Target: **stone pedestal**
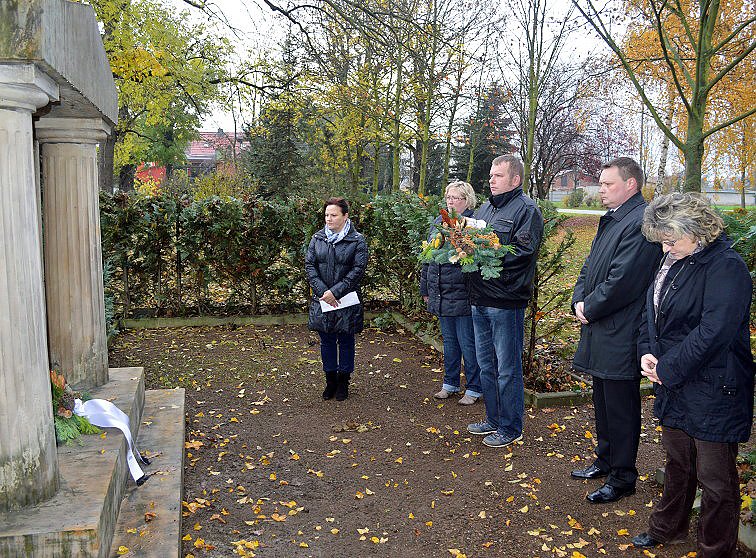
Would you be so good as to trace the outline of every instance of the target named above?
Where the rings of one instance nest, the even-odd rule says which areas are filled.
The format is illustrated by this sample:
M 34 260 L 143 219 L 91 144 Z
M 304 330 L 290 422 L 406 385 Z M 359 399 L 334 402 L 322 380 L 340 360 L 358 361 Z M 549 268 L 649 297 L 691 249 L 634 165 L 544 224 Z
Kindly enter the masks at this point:
M 41 118 L 36 125 L 37 137 L 41 146 L 45 277 L 50 365 L 64 375 L 70 384 L 84 389 L 102 385 L 108 381 L 107 352 L 99 210 L 99 186 L 96 145 L 107 137 L 109 127 L 100 119 L 58 118 Z
M 41 260 L 32 129 L 32 113 L 57 96 L 57 86 L 35 67 L 30 66 L 0 66 L 0 510 L 9 510 L 38 503 L 52 496 L 58 488 L 57 457 L 52 412 L 46 334 L 46 319 Z

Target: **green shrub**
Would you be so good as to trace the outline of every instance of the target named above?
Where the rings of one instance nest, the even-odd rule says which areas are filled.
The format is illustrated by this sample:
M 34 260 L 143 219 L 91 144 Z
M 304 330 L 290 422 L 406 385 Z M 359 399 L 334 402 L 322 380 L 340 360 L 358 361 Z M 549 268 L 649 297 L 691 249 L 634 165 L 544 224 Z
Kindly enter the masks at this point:
M 119 331 L 115 314 L 114 295 L 112 289 L 113 279 L 113 263 L 109 260 L 105 260 L 103 264 L 104 303 L 106 330 L 106 335 L 109 340 L 119 333 Z
M 383 300 L 396 300 L 403 308 L 414 309 L 421 307 L 422 300 L 419 294 L 418 273 L 419 267 L 417 259 L 421 244 L 428 234 L 430 224 L 438 214 L 438 198 L 432 197 L 423 198 L 411 193 L 400 192 L 393 194 L 379 196 L 364 205 L 358 218 L 358 227 L 368 240 L 370 256 L 365 286 L 373 291 Z
M 528 384 L 542 391 L 553 391 L 556 386 L 552 385 L 553 375 L 549 363 L 540 361 L 536 348 L 539 339 L 552 337 L 573 320 L 566 308 L 570 303 L 572 294 L 571 290 L 555 285 L 556 278 L 560 276 L 567 266 L 566 254 L 576 241 L 572 230 L 564 230 L 562 223 L 568 216 L 559 213 L 551 202 L 544 200 L 537 200 L 544 220 L 544 231 L 534 278 L 533 293 L 528 305 L 525 318 L 525 335 L 523 357 L 523 373 Z M 564 234 L 558 244 L 549 241 L 558 235 L 563 230 Z
M 195 200 L 202 200 L 213 197 L 218 197 L 224 199 L 236 197 L 241 198 L 247 195 L 252 195 L 257 189 L 257 184 L 252 178 L 240 172 L 234 172 L 231 167 L 222 167 L 211 173 L 201 175 L 195 178 L 188 189 Z
M 311 235 L 323 226 L 321 198 L 314 195 L 293 197 L 285 200 L 248 196 L 243 198 L 210 196 L 194 200 L 181 188 L 162 188 L 153 195 L 102 194 L 101 217 L 104 259 L 109 262 L 108 294 L 112 297 L 115 314 L 121 317 L 147 315 L 183 315 L 189 313 L 216 313 L 302 310 L 310 293 L 304 272 L 304 255 Z M 395 302 L 409 309 L 420 306 L 416 254 L 428 230 L 429 222 L 437 213 L 438 199 L 400 193 L 371 199 L 352 199 L 350 215 L 358 230 L 366 236 L 370 249 L 369 267 L 363 284 L 368 297 Z
M 598 207 L 600 205 L 599 198 L 596 194 L 590 194 L 585 196 L 583 200 L 583 204 L 590 208 Z
M 576 208 L 582 205 L 585 194 L 584 189 L 580 188 L 576 188 L 564 199 L 564 203 L 565 207 L 570 208 Z
M 733 243 L 733 247 L 741 256 L 744 260 L 750 272 L 752 279 L 756 279 L 756 209 L 734 209 L 736 210 L 721 213 L 724 220 L 726 233 Z M 754 289 L 751 307 L 751 323 L 756 325 L 756 290 Z

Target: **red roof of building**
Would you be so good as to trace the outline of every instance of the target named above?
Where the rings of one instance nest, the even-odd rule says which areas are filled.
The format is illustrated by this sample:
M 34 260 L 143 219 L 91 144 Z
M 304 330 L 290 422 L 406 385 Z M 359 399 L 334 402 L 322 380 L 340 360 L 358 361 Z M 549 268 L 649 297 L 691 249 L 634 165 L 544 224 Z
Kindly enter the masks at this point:
M 234 137 L 233 133 L 224 132 L 221 128 L 216 132 L 211 132 L 207 131 L 199 132 L 199 139 L 192 141 L 187 148 L 185 153 L 189 162 L 215 159 L 218 152 L 227 152 L 231 147 Z M 238 132 L 235 136 L 235 150 L 237 154 L 249 147 L 249 143 L 244 140 L 244 135 Z

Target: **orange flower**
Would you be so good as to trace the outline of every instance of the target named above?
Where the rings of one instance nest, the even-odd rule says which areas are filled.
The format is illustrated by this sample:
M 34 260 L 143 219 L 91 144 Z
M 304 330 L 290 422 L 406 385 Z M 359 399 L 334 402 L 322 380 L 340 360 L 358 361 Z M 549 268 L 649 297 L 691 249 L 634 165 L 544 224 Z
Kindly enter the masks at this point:
M 65 389 L 66 384 L 64 376 L 61 374 L 57 374 L 54 370 L 50 370 L 50 375 L 52 383 L 61 389 Z
M 71 418 L 73 412 L 69 410 L 64 408 L 65 407 L 60 406 L 57 411 L 57 415 L 66 418 Z

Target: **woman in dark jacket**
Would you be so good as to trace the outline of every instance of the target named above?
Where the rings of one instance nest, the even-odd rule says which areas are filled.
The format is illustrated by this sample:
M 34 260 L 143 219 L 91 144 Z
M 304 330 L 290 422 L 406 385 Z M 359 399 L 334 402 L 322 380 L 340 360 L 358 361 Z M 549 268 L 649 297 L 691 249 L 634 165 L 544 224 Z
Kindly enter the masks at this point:
M 664 493 L 649 519 L 649 531 L 633 538 L 634 546 L 649 547 L 686 539 L 697 481 L 703 488 L 697 542 L 697 557 L 705 558 L 734 556 L 737 540 L 740 494 L 736 467 L 737 443 L 749 440 L 753 413 L 754 366 L 750 346 L 749 313 L 753 282 L 745 264 L 723 232 L 723 220 L 702 197 L 691 194 L 671 194 L 656 198 L 644 212 L 643 232 L 649 241 L 661 242 L 666 256 L 647 294 L 638 346 L 642 371 L 655 385 L 656 396 L 654 410 L 662 425 L 662 441 L 666 451 Z
M 313 235 L 306 254 L 305 267 L 312 294 L 309 312 L 308 328 L 319 332 L 321 342 L 321 356 L 326 379 L 326 386 L 322 396 L 325 401 L 334 397 L 339 401 L 347 399 L 350 376 L 354 369 L 355 343 L 355 334 L 362 331 L 364 318 L 360 283 L 367 265 L 368 251 L 364 237 L 356 230 L 349 219 L 349 208 L 345 198 L 329 198 L 323 206 L 325 227 Z M 350 304 L 350 298 L 357 301 Z
M 476 402 L 482 394 L 480 372 L 475 353 L 475 343 L 471 311 L 466 284 L 460 266 L 456 264 L 443 264 L 431 263 L 423 265 L 421 271 L 420 292 L 427 304 L 428 311 L 438 316 L 444 344 L 444 362 L 445 374 L 442 389 L 433 396 L 438 399 L 446 399 L 452 394 L 460 391 L 460 376 L 462 359 L 464 359 L 466 386 L 465 395 L 457 402 L 464 405 L 470 405 Z M 446 204 L 449 211 L 453 210 L 460 216 L 471 217 L 476 204 L 475 192 L 467 182 L 456 181 L 449 184 L 446 189 Z M 436 226 L 431 226 L 428 242 L 432 242 L 436 235 Z M 434 223 L 440 223 L 440 216 Z

